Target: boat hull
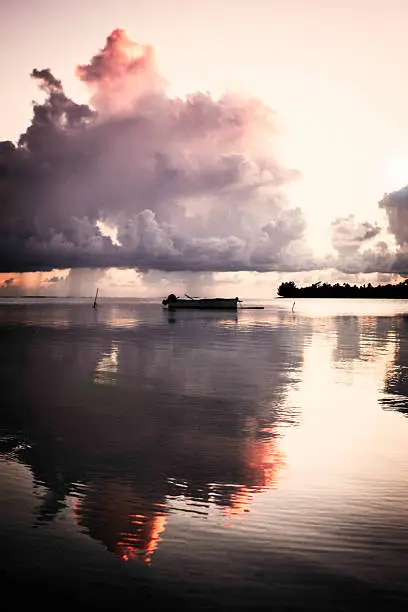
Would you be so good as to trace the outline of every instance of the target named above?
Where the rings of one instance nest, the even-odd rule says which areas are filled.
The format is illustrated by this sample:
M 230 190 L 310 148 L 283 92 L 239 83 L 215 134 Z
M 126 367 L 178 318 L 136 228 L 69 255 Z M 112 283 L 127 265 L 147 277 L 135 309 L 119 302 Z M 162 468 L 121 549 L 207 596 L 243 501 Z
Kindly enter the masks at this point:
M 178 299 L 167 304 L 168 310 L 189 309 L 223 310 L 237 310 L 238 303 L 238 299 L 227 299 L 218 298 L 214 299 L 198 299 L 190 300 Z

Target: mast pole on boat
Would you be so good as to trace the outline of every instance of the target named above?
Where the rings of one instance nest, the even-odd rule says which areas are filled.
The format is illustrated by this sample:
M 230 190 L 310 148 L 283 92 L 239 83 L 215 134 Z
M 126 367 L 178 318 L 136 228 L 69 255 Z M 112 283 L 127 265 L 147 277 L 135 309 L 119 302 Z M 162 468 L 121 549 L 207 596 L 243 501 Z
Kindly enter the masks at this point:
M 97 299 L 99 288 L 97 288 L 95 297 L 93 305 L 93 308 L 96 309 L 97 307 Z

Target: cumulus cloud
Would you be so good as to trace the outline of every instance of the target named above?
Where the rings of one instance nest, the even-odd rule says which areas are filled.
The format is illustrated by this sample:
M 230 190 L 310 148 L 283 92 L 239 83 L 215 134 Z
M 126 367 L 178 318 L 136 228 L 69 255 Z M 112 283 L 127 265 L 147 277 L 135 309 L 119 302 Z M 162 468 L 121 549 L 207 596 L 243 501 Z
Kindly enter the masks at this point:
M 354 214 L 343 218 L 337 218 L 331 224 L 331 236 L 332 244 L 337 254 L 326 260 L 327 266 L 349 274 L 382 272 L 383 273 L 393 273 L 396 259 L 396 255 L 390 248 L 388 243 L 379 236 L 384 231 L 378 224 L 374 224 L 367 221 L 358 221 Z
M 379 205 L 386 213 L 388 221 L 388 230 L 394 238 L 397 246 L 396 254 L 391 263 L 391 269 L 393 273 L 397 273 L 404 276 L 408 275 L 408 185 L 401 189 L 384 195 Z
M 391 251 L 387 243 L 380 239 L 369 248 L 364 250 L 357 250 L 346 254 L 339 257 L 333 261 L 331 267 L 348 274 L 371 273 L 377 272 L 391 274 L 400 273 L 396 267 L 397 255 Z
M 152 46 L 133 42 L 124 30 L 117 29 L 108 37 L 105 45 L 90 61 L 77 67 L 77 76 L 90 90 L 90 105 L 76 103 L 65 94 L 62 82 L 47 68 L 31 72 L 46 97 L 42 104 L 34 104 L 32 122 L 16 143 L 0 141 L 0 272 L 48 271 L 62 269 L 97 269 L 97 276 L 106 268 L 136 268 L 142 272 L 157 270 L 167 272 L 304 271 L 331 267 L 348 272 L 405 272 L 408 261 L 408 188 L 385 197 L 379 205 L 387 211 L 390 232 L 395 235 L 398 251 L 393 255 L 375 223 L 359 222 L 352 216 L 334 220 L 331 229 L 335 254 L 317 260 L 305 242 L 306 222 L 301 209 L 291 207 L 284 197 L 285 186 L 299 174 L 282 166 L 273 151 L 278 119 L 260 100 L 229 94 L 217 99 L 199 91 L 182 98 L 168 96 L 166 80 L 159 71 Z M 67 287 L 82 285 L 76 272 L 67 281 Z M 87 283 L 96 281 L 84 272 Z
M 391 231 L 399 247 L 403 247 L 408 244 L 408 185 L 400 189 L 389 194 L 385 194 L 379 204 L 381 208 L 385 210 L 388 220 L 390 233 Z
M 298 174 L 281 166 L 272 150 L 278 124 L 274 113 L 259 101 L 228 94 L 216 100 L 207 94 L 195 93 L 181 99 L 166 95 L 166 83 L 157 69 L 153 48 L 132 42 L 123 30 L 116 30 L 108 37 L 105 47 L 87 63 L 78 67 L 77 74 L 90 88 L 91 105 L 77 104 L 66 96 L 62 84 L 49 69 L 33 70 L 32 75 L 46 95 L 44 103 L 34 105 L 32 122 L 17 144 L 0 142 L 0 271 L 22 271 L 79 268 L 133 267 L 145 270 L 182 271 L 274 270 L 313 266 L 312 257 L 303 240 L 306 225 L 301 209 L 289 207 L 282 193 L 284 185 Z M 104 225 L 117 228 L 115 241 L 101 230 Z
M 358 222 L 353 214 L 343 218 L 339 218 L 333 221 L 331 225 L 331 234 L 333 247 L 342 255 L 349 255 L 356 252 L 365 244 L 377 236 L 381 232 L 381 228 L 366 221 Z
M 99 111 L 105 114 L 124 112 L 132 112 L 141 99 L 148 97 L 165 96 L 165 81 L 158 71 L 156 64 L 153 46 L 138 43 L 131 40 L 124 29 L 115 29 L 107 39 L 105 47 L 91 59 L 90 63 L 78 66 L 77 71 L 78 77 L 89 86 L 93 92 L 92 103 Z

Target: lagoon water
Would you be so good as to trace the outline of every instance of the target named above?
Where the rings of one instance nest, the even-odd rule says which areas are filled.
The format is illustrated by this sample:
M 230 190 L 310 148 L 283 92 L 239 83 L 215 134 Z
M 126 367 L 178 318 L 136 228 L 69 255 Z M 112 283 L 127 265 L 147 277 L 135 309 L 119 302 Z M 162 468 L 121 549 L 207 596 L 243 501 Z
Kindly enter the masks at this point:
M 292 300 L 265 301 L 265 310 L 242 310 L 237 313 L 195 312 L 168 313 L 155 301 L 103 300 L 95 313 L 89 299 L 0 299 L 0 525 L 1 571 L 6 595 L 58 606 L 85 602 L 99 608 L 181 609 L 240 610 L 408 610 L 408 320 L 403 315 L 408 308 L 403 300 L 298 300 L 292 314 Z

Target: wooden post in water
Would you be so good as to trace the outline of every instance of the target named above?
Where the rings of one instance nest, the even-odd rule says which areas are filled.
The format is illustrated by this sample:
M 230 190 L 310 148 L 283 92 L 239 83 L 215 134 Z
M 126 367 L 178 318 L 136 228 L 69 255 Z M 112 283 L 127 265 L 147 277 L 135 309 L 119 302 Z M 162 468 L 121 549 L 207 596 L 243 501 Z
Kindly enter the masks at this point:
M 93 305 L 93 308 L 96 309 L 97 307 L 97 301 L 98 291 L 99 289 L 97 288 L 95 297 Z

